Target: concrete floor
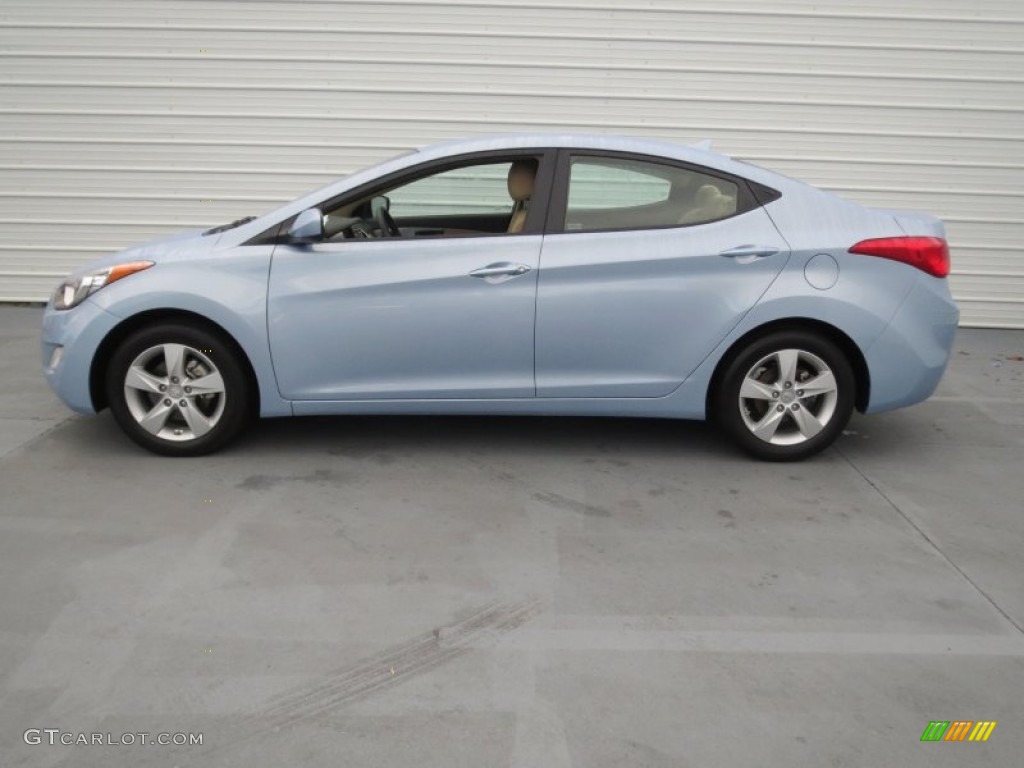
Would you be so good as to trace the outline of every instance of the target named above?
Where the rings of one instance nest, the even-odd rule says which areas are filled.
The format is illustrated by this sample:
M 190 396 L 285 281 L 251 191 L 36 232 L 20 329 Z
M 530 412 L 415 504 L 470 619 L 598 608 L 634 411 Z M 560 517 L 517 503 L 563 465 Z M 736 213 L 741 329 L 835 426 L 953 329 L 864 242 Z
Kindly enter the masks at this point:
M 74 417 L 48 392 L 38 368 L 38 308 L 0 309 L 0 763 L 6 766 L 587 766 L 1020 766 L 1024 745 L 1024 361 L 1024 332 L 962 331 L 950 371 L 935 399 L 906 411 L 854 419 L 834 450 L 800 465 L 768 465 L 742 458 L 707 425 L 627 420 L 348 418 L 263 422 L 227 453 L 199 460 L 167 460 L 148 455 L 122 437 L 110 417 Z M 203 747 L 25 745 L 27 728 L 56 728 L 68 733 L 202 732 Z M 990 742 L 923 744 L 918 740 L 930 720 L 997 720 Z

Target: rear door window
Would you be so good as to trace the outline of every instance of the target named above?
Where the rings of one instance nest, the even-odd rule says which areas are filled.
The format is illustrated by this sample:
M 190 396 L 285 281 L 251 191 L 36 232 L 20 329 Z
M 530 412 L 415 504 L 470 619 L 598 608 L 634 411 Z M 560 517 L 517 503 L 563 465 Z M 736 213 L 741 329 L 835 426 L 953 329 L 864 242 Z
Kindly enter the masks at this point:
M 637 159 L 578 155 L 570 158 L 568 197 L 563 231 L 570 232 L 655 228 L 696 225 L 721 220 L 741 212 L 741 189 L 736 181 L 685 167 Z

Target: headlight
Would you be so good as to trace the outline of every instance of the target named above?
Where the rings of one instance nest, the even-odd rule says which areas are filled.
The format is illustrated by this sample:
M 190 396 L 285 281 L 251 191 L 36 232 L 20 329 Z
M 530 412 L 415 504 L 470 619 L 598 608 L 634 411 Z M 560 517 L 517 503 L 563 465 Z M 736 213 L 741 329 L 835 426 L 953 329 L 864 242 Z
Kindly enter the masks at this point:
M 135 261 L 109 267 L 66 279 L 57 289 L 53 298 L 53 305 L 55 309 L 64 310 L 73 308 L 101 288 L 124 277 L 149 268 L 155 264 L 151 261 Z

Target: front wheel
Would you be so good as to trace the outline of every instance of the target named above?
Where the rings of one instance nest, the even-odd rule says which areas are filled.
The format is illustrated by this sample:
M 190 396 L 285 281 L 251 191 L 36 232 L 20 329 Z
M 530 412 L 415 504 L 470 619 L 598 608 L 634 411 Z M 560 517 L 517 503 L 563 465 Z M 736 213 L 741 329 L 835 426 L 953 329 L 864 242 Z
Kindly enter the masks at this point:
M 168 323 L 146 327 L 129 336 L 116 350 L 107 371 L 106 388 L 108 403 L 118 424 L 133 441 L 155 453 L 171 456 L 198 456 L 218 450 L 239 434 L 246 424 L 250 398 L 246 377 L 233 347 L 217 334 L 189 325 Z
M 816 334 L 799 331 L 777 332 L 754 341 L 732 358 L 722 379 L 722 387 L 716 399 L 715 416 L 744 450 L 761 459 L 773 461 L 795 461 L 816 454 L 831 444 L 845 427 L 852 412 L 855 396 L 855 378 L 849 361 L 834 343 Z

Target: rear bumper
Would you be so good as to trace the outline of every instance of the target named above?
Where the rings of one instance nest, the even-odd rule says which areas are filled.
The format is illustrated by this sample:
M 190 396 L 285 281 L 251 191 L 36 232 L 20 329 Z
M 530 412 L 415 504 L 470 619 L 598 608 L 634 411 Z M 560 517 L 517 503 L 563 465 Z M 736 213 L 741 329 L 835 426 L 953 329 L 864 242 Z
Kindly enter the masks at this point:
M 43 373 L 52 390 L 75 412 L 90 414 L 95 413 L 90 390 L 90 371 L 98 346 L 107 335 L 121 320 L 97 306 L 88 298 L 82 305 L 70 310 L 56 310 L 49 304 L 45 310 L 42 328 L 41 346 Z M 59 358 L 55 365 L 54 352 L 61 347 Z
M 871 413 L 894 409 L 923 401 L 934 392 L 948 364 L 959 318 L 959 311 L 950 294 L 947 281 L 922 275 L 886 329 L 865 354 L 870 376 L 870 396 L 866 412 Z

